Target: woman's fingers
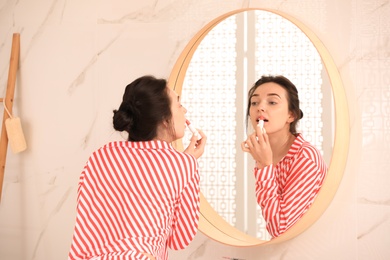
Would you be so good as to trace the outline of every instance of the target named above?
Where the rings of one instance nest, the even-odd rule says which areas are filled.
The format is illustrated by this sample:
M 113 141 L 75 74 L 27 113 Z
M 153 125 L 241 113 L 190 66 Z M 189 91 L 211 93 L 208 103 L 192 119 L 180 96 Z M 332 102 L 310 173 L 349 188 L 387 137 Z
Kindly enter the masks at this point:
M 198 137 L 195 135 L 192 136 L 190 142 L 190 143 L 184 152 L 191 154 L 197 158 L 197 159 L 201 157 L 203 155 L 207 139 L 207 136 L 200 130 L 198 130 L 198 131 L 202 138 L 198 140 Z
M 247 143 L 247 141 L 245 141 L 241 143 L 241 145 L 242 151 L 246 152 L 250 152 L 249 147 Z

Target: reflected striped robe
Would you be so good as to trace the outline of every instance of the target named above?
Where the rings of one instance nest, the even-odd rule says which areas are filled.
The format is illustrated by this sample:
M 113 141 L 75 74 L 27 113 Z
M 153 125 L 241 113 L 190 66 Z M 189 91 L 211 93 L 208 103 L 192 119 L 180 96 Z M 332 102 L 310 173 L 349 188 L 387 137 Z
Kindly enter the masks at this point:
M 135 142 L 120 141 L 110 143 L 95 151 L 89 159 L 81 175 L 78 189 L 76 222 L 68 259 L 148 259 L 141 252 L 149 253 L 159 260 L 168 259 L 167 247 L 176 250 L 185 248 L 196 235 L 199 216 L 199 176 L 197 160 L 191 155 L 177 151 L 168 143 L 161 141 Z
M 266 222 L 266 228 L 272 237 L 276 237 L 282 234 L 295 223 L 299 220 L 312 204 L 324 180 L 327 171 L 327 167 L 319 151 L 309 143 L 304 140 L 301 134 L 298 134 L 287 154 L 276 166 L 272 165 L 267 166 L 261 169 L 255 167 L 254 172 L 256 183 L 256 196 L 258 204 L 261 206 L 263 216 Z

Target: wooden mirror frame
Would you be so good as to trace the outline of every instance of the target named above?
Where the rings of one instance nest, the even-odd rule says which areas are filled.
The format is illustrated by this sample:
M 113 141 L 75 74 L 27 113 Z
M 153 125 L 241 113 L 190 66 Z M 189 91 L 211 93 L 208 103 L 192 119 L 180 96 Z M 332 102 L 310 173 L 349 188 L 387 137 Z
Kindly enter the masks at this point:
M 311 41 L 316 48 L 322 59 L 325 68 L 328 74 L 332 88 L 334 101 L 335 115 L 335 131 L 334 146 L 331 160 L 328 172 L 323 185 L 313 204 L 301 219 L 288 230 L 278 237 L 269 240 L 262 240 L 248 235 L 234 227 L 223 219 L 211 206 L 205 197 L 201 193 L 200 211 L 199 230 L 204 234 L 210 238 L 224 244 L 233 246 L 246 247 L 283 242 L 293 238 L 303 232 L 308 228 L 320 217 L 330 204 L 337 190 L 342 178 L 345 168 L 348 152 L 350 135 L 349 114 L 346 96 L 342 81 L 336 66 L 330 54 L 318 37 L 306 26 L 301 22 L 291 16 L 276 10 L 257 8 L 245 8 L 235 10 L 222 15 L 211 21 L 198 32 L 185 47 L 174 66 L 168 81 L 171 88 L 181 95 L 182 88 L 185 76 L 192 57 L 200 43 L 209 32 L 224 19 L 240 12 L 257 10 L 270 12 L 278 15 L 288 20 L 297 26 Z M 175 144 L 178 149 L 184 149 L 181 140 Z

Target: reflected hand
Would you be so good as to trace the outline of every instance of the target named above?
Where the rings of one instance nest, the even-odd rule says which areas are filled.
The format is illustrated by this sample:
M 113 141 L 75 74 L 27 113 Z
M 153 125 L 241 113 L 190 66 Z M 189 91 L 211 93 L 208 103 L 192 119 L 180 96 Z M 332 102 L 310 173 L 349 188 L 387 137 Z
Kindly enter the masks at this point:
M 196 158 L 198 159 L 199 158 L 203 155 L 205 146 L 207 139 L 206 135 L 201 130 L 197 129 L 198 131 L 198 132 L 202 138 L 199 141 L 198 138 L 196 135 L 192 135 L 190 142 L 188 146 L 184 151 L 184 152 L 192 155 Z
M 273 163 L 272 158 L 273 158 L 273 154 L 265 128 L 256 127 L 256 132 L 248 136 L 247 140 L 241 143 L 241 147 L 244 152 L 250 153 L 253 158 L 256 162 L 256 166 L 260 169 Z

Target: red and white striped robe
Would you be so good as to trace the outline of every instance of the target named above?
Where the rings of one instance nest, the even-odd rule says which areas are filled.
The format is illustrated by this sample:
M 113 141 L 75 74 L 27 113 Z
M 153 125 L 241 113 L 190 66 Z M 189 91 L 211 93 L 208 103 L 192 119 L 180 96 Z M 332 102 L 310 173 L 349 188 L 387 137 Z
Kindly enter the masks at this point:
M 159 260 L 164 260 L 168 258 L 167 247 L 176 250 L 185 248 L 193 239 L 197 230 L 199 215 L 199 176 L 197 160 L 191 155 L 175 150 L 172 145 L 162 141 L 133 142 L 120 141 L 108 143 L 93 153 L 89 159 L 81 175 L 78 189 L 76 222 L 68 259 L 148 259 L 141 252 L 149 253 Z
M 319 151 L 312 145 L 304 140 L 301 134 L 298 134 L 287 154 L 276 166 L 272 165 L 267 166 L 262 169 L 255 168 L 254 173 L 256 181 L 256 196 L 258 204 L 261 206 L 263 216 L 266 222 L 266 226 L 268 231 L 272 237 L 277 237 L 283 233 L 300 219 L 312 204 L 319 191 L 327 172 L 327 167 Z

